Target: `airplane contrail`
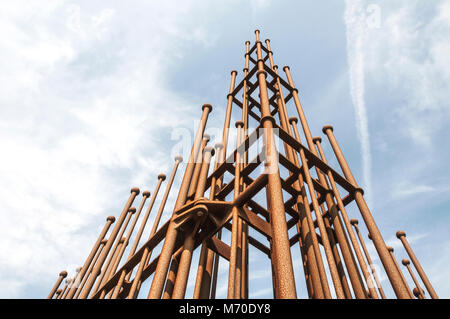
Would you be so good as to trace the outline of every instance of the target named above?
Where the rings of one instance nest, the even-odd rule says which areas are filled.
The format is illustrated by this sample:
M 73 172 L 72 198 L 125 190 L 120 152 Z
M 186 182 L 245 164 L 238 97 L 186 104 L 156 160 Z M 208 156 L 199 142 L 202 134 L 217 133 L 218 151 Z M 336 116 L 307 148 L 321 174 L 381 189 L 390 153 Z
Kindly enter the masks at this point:
M 365 101 L 364 97 L 365 93 L 364 76 L 364 57 L 363 48 L 366 31 L 366 21 L 363 0 L 346 0 L 345 20 L 347 41 L 347 55 L 349 67 L 350 85 L 350 91 L 356 118 L 356 127 L 358 136 L 361 146 L 361 150 L 363 162 L 363 179 L 365 192 L 368 203 L 371 204 L 371 158 L 370 139 Z

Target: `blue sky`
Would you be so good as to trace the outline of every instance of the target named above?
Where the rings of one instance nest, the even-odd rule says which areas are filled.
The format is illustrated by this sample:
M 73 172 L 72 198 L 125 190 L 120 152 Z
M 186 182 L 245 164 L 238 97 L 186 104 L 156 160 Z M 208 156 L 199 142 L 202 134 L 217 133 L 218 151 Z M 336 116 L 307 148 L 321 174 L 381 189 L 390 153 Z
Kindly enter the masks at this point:
M 440 297 L 450 297 L 450 238 L 448 226 L 450 150 L 448 146 L 450 55 L 450 5 L 448 1 L 388 0 L 306 1 L 133 1 L 132 5 L 121 1 L 48 1 L 42 2 L 13 1 L 0 3 L 0 144 L 0 190 L 2 243 L 0 250 L 0 298 L 45 298 L 61 269 L 72 271 L 84 261 L 107 216 L 119 214 L 132 186 L 153 190 L 158 173 L 169 173 L 173 163 L 172 147 L 178 142 L 171 134 L 179 128 L 192 130 L 205 102 L 214 106 L 209 126 L 222 127 L 231 70 L 236 69 L 241 77 L 244 61 L 244 41 L 254 41 L 254 29 L 260 29 L 262 38 L 270 38 L 275 61 L 280 66 L 289 65 L 313 134 L 320 135 L 323 125 L 331 124 L 357 180 L 365 190 L 374 216 L 387 242 L 395 247 L 399 259 L 406 257 L 394 235 L 397 230 L 403 229 Z M 271 297 L 270 274 L 261 256 L 255 255 L 252 259 L 251 297 Z M 170 215 L 175 194 L 171 195 L 163 219 Z M 299 279 L 297 286 L 300 296 L 304 296 L 305 288 Z M 226 295 L 222 283 L 218 294 Z M 386 279 L 383 285 L 392 297 Z M 330 147 L 326 147 L 326 155 L 331 159 Z M 351 217 L 360 218 L 353 209 Z M 180 172 L 175 184 L 180 182 Z

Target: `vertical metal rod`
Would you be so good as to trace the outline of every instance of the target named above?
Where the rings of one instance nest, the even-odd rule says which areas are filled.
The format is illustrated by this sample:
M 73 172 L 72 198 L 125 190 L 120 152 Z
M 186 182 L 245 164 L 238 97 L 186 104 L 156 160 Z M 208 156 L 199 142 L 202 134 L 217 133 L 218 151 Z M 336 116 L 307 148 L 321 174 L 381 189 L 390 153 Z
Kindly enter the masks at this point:
M 194 237 L 197 231 L 203 216 L 199 215 L 201 213 L 200 210 L 197 214 L 198 219 L 192 231 L 185 230 L 187 233 L 185 238 L 183 251 L 181 255 L 172 295 L 172 299 L 180 299 L 184 298 L 188 279 L 195 239 Z M 195 196 L 195 200 L 203 197 L 205 190 L 205 186 L 210 164 L 211 157 L 214 155 L 214 149 L 211 147 L 205 147 L 203 154 L 203 159 L 197 185 Z
M 160 189 L 161 184 L 166 178 L 165 174 L 159 174 L 157 177 L 158 181 L 156 187 L 149 205 L 145 213 L 133 245 L 129 253 L 127 260 L 130 260 L 134 254 L 137 248 L 141 238 L 151 212 Z M 132 274 L 132 270 L 124 269 L 120 276 L 117 284 L 112 295 L 112 299 L 116 299 L 118 296 L 122 287 L 124 281 L 129 280 Z M 148 192 L 148 197 L 150 196 L 150 192 L 146 191 Z
M 64 299 L 68 299 L 68 295 L 72 289 L 73 289 L 78 285 L 80 281 L 79 280 L 79 276 L 81 269 L 81 267 L 77 267 L 76 269 L 76 273 L 71 282 L 69 286 L 65 297 L 64 298 Z
M 336 295 L 338 299 L 345 299 L 345 294 L 343 290 L 342 285 L 337 267 L 333 255 L 332 250 L 323 219 L 318 202 L 317 197 L 312 180 L 309 169 L 305 154 L 303 149 L 300 149 L 299 153 L 304 174 L 312 202 L 316 217 L 316 219 L 322 239 L 322 243 L 328 263 L 329 269 L 335 289 Z M 300 136 L 295 136 L 298 138 Z
M 127 215 L 118 236 L 119 240 L 115 243 L 112 249 L 112 253 L 109 257 L 101 274 L 99 280 L 98 280 L 94 289 L 95 293 L 106 283 L 109 278 L 114 262 L 115 258 L 116 258 L 119 251 L 119 245 L 120 245 L 125 231 L 132 216 L 136 211 L 136 207 L 130 207 Z M 103 290 L 100 298 L 103 298 L 105 293 Z
M 169 225 L 166 236 L 153 279 L 148 298 L 151 299 L 159 299 L 162 293 L 165 280 L 169 266 L 178 232 L 172 219 Z M 213 110 L 211 104 L 205 104 L 203 107 L 203 112 L 202 116 L 188 163 L 187 163 L 184 176 L 180 187 L 178 196 L 175 204 L 174 211 L 175 212 L 185 204 L 190 183 L 194 167 L 194 160 L 201 145 L 201 142 L 206 124 L 209 113 Z
M 261 125 L 264 129 L 264 138 L 266 155 L 264 164 L 268 175 L 268 185 L 267 189 L 268 197 L 269 211 L 271 211 L 271 224 L 273 231 L 273 236 L 272 240 L 273 246 L 272 256 L 271 260 L 275 268 L 274 273 L 277 287 L 276 292 L 276 298 L 285 299 L 294 299 L 297 297 L 295 285 L 295 281 L 286 220 L 278 163 L 277 151 L 275 146 L 273 129 L 275 119 L 271 116 L 266 78 L 267 74 L 264 68 L 264 62 L 262 58 L 261 47 L 261 43 L 259 40 L 259 30 L 256 30 L 257 60 L 258 69 L 257 73 L 261 111 Z
M 55 298 L 53 299 L 59 299 L 60 296 L 62 292 L 62 289 L 58 289 L 55 294 Z
M 85 275 L 76 293 L 73 298 L 77 300 L 80 294 L 83 290 L 85 284 L 92 272 L 92 270 L 97 262 L 98 259 L 103 249 L 107 242 L 106 238 L 105 240 L 104 238 L 101 242 L 99 247 L 90 265 L 88 270 Z
M 332 223 L 335 227 L 336 234 L 349 275 L 356 298 L 363 299 L 367 297 L 367 295 L 353 254 L 350 247 L 348 240 L 340 220 L 334 200 L 329 192 L 325 196 L 327 206 L 330 213 Z M 286 75 L 289 84 L 293 89 L 292 94 L 303 131 L 309 149 L 314 155 L 318 156 L 317 150 L 315 148 L 311 132 L 298 95 L 298 90 L 296 89 L 290 73 L 290 68 L 286 65 L 283 69 Z M 322 172 L 316 167 L 316 172 L 318 176 L 320 184 L 326 189 L 329 189 L 323 172 Z
M 210 295 L 211 286 L 211 282 L 212 278 L 215 259 L 215 252 L 208 248 L 207 243 L 203 243 L 202 245 L 197 273 L 193 298 L 196 299 L 208 299 Z M 221 159 L 221 150 L 223 149 L 223 145 L 220 143 L 216 143 L 215 147 L 216 153 L 215 159 L 214 170 L 216 170 L 218 166 Z M 211 183 L 210 191 L 210 195 L 209 199 L 214 201 L 217 186 L 218 182 L 217 178 L 213 177 Z
M 415 268 L 423 282 L 432 299 L 438 299 L 438 297 L 434 289 L 419 262 L 408 242 L 406 238 L 406 235 L 404 231 L 397 231 L 396 235 L 401 241 L 404 247 L 415 267 Z
M 136 251 L 138 246 L 144 230 L 147 224 L 147 222 L 153 207 L 161 186 L 162 182 L 164 182 L 166 178 L 165 174 L 159 174 L 157 177 L 157 184 L 151 200 L 149 205 L 145 213 L 133 245 L 130 251 L 128 259 L 129 259 L 133 256 Z M 127 276 L 127 279 L 129 279 L 129 276 Z M 131 272 L 130 275 L 131 277 Z
M 420 299 L 424 299 L 426 298 L 422 296 L 424 296 L 424 292 L 422 288 L 420 291 L 416 288 L 413 289 L 413 294 L 416 298 Z
M 210 250 L 207 245 L 208 244 L 204 243 L 201 248 L 199 260 L 199 264 L 197 270 L 197 276 L 196 278 L 193 299 L 199 299 L 201 294 L 203 280 L 203 276 L 205 275 L 206 266 L 208 254 Z
M 150 238 L 155 234 L 157 229 L 169 195 L 173 184 L 174 179 L 180 163 L 184 160 L 179 154 L 175 158 L 175 162 L 165 191 L 159 208 L 154 221 L 149 237 Z M 144 269 L 151 257 L 152 252 L 149 248 L 145 248 L 144 252 L 141 258 L 138 269 L 135 276 L 133 280 L 132 286 L 129 292 L 128 298 L 135 298 L 140 291 L 141 283 L 141 276 Z M 165 174 L 160 174 L 160 179 L 165 179 Z
M 319 298 L 324 298 L 324 288 L 322 287 L 321 278 L 324 282 L 327 298 L 331 297 L 329 290 L 325 272 L 319 274 L 319 267 L 316 258 L 315 251 L 319 252 L 318 244 L 316 235 L 315 240 L 316 247 L 310 246 L 315 244 L 311 239 L 311 235 L 306 218 L 306 214 L 311 212 L 306 212 L 303 203 L 306 198 L 306 194 L 303 188 L 303 180 L 301 176 L 301 181 L 297 180 L 293 186 L 295 190 L 303 194 L 297 198 L 297 206 L 293 208 L 299 215 L 299 220 L 296 226 L 298 231 L 303 237 L 299 242 L 304 269 L 305 279 L 308 277 L 306 281 L 308 292 L 310 297 Z M 295 138 L 289 124 L 287 111 L 281 86 L 280 78 L 277 76 L 275 86 L 277 93 L 277 98 L 278 112 L 282 129 Z M 284 142 L 285 151 L 288 159 L 298 166 L 298 160 L 291 146 Z M 270 40 L 266 38 L 266 45 L 269 52 L 268 55 L 271 69 L 278 75 L 278 66 L 274 64 L 272 52 L 270 46 Z M 320 256 L 320 262 L 322 267 L 324 266 Z M 306 247 L 302 247 L 302 243 L 306 244 Z M 322 278 L 319 277 L 322 274 Z
M 61 292 L 58 296 L 58 299 L 64 299 L 65 294 L 69 285 L 71 281 L 70 277 L 69 279 L 68 277 L 65 281 L 65 285 Z
M 83 266 L 79 275 L 79 282 L 83 281 L 83 280 L 96 252 L 100 246 L 100 244 L 104 238 L 110 227 L 115 221 L 115 217 L 110 215 L 107 219 L 106 223 L 99 236 L 92 249 Z M 67 296 L 67 300 L 73 298 L 79 288 L 77 284 L 73 289 L 70 290 Z
M 419 294 L 421 298 L 419 299 L 425 299 L 425 295 L 424 295 L 419 283 L 416 278 L 410 266 L 410 262 L 408 259 L 404 259 L 403 258 L 402 263 L 407 269 L 414 283 Z M 414 295 L 414 290 L 413 293 Z
M 334 257 L 341 282 L 346 299 L 352 299 L 352 296 L 350 288 L 348 284 L 346 276 L 341 259 L 335 237 L 335 232 L 331 225 L 329 217 L 324 216 L 324 222 Z M 322 215 L 325 215 L 326 210 L 323 204 L 320 205 Z
M 331 186 L 332 191 L 335 198 L 344 221 L 344 224 L 347 230 L 349 236 L 358 261 L 360 266 L 368 288 L 370 296 L 374 299 L 379 299 L 375 289 L 368 269 L 361 251 L 357 240 L 352 228 L 345 206 L 343 202 L 331 171 L 327 171 L 326 173 Z M 324 153 L 321 144 L 321 138 L 316 136 L 313 140 L 316 145 L 322 160 L 324 163 L 328 164 Z
M 167 278 L 165 287 L 162 300 L 163 299 L 170 299 L 172 296 L 174 286 L 177 272 L 181 255 L 182 254 L 180 254 L 176 256 L 174 255 L 171 261 L 171 264 Z
M 237 207 L 232 208 L 232 225 L 231 236 L 230 257 L 229 266 L 228 289 L 227 295 L 229 299 L 239 298 L 240 292 L 240 268 L 240 260 L 242 256 L 239 253 L 239 216 Z M 236 153 L 235 163 L 234 184 L 234 199 L 236 199 L 240 193 L 241 167 L 240 165 L 242 154 L 240 149 Z M 235 125 L 237 129 L 237 139 L 236 144 L 238 147 L 241 143 L 242 137 L 242 132 L 244 125 L 244 121 L 237 121 Z
M 118 243 L 118 244 L 115 250 L 114 249 L 113 257 L 111 260 L 111 264 L 110 270 L 117 262 L 118 264 L 118 260 L 121 256 L 120 255 L 120 251 L 121 253 L 123 247 L 126 243 L 126 238 L 124 237 L 122 237 Z M 110 275 L 104 277 L 104 279 L 102 285 L 103 285 L 108 282 L 110 276 L 111 278 L 112 274 L 112 271 L 110 271 Z M 105 289 L 102 289 L 99 299 L 104 299 L 106 295 L 106 293 Z M 112 293 L 112 289 L 110 292 Z
M 367 205 L 364 199 L 362 189 L 358 187 L 356 181 L 353 176 L 350 169 L 340 148 L 333 133 L 333 128 L 328 125 L 323 128 L 324 135 L 325 133 L 328 138 L 341 168 L 347 180 L 357 187 L 354 196 L 358 207 L 369 232 L 371 234 L 374 245 L 382 262 L 395 293 L 398 298 L 407 299 L 410 295 L 409 289 L 405 285 L 402 279 L 402 276 L 395 264 L 393 259 L 390 256 L 383 238 Z
M 240 287 L 241 285 L 241 293 L 240 291 L 241 298 L 248 298 L 248 250 L 249 246 L 248 239 L 248 226 L 246 222 L 241 219 L 240 221 L 242 229 L 241 238 L 241 280 Z M 249 109 L 248 84 L 246 80 L 244 80 L 243 91 L 242 97 L 243 101 L 242 113 L 243 131 L 242 141 L 248 138 Z M 249 54 L 250 44 L 247 40 L 246 45 L 245 66 L 243 70 L 245 79 L 248 74 L 249 62 Z M 241 171 L 248 163 L 248 150 L 246 149 L 243 155 L 243 163 L 241 163 Z M 243 178 L 241 178 L 241 190 L 245 189 L 245 183 L 243 182 Z
M 63 279 L 67 277 L 67 271 L 63 270 L 64 271 L 61 271 L 56 282 L 54 286 L 47 297 L 47 299 L 52 299 L 60 285 L 63 280 Z
M 119 251 L 118 256 L 115 261 L 112 268 L 108 279 L 107 280 L 111 279 L 114 275 L 120 263 L 120 261 L 125 251 L 127 246 L 128 246 L 129 240 L 133 232 L 140 215 L 141 212 L 146 201 L 150 196 L 150 191 L 147 190 L 142 193 L 143 197 L 141 202 L 136 213 L 134 214 L 134 218 L 122 245 Z M 119 278 L 119 281 L 114 288 L 115 289 L 110 290 L 109 298 L 112 298 L 111 297 L 116 289 L 120 289 L 122 284 Z M 130 253 L 135 253 L 130 251 Z M 122 272 L 121 275 L 122 277 Z
M 92 272 L 92 274 L 89 279 L 83 292 L 80 296 L 81 299 L 85 299 L 88 297 L 94 283 L 101 271 L 102 266 L 106 259 L 125 219 L 132 204 L 135 198 L 140 192 L 138 188 L 131 188 L 131 194 L 120 216 L 118 221 L 110 235 L 108 241 L 103 250 L 95 267 Z
M 214 253 L 213 263 L 209 269 L 209 264 L 207 264 L 207 271 L 213 274 L 212 275 L 210 286 L 206 286 L 206 281 L 204 284 L 202 291 L 202 295 L 205 295 L 207 292 L 210 299 L 215 299 L 216 290 L 218 277 L 218 271 L 220 259 L 219 255 Z M 219 163 L 223 162 L 224 154 L 225 152 L 223 143 L 218 143 L 215 145 L 216 153 L 216 161 L 215 168 L 217 169 Z M 221 178 L 217 179 L 213 178 L 212 185 L 216 185 L 216 188 L 220 189 L 222 182 Z M 210 196 L 210 200 L 214 200 L 215 196 L 216 189 L 211 188 Z M 221 239 L 221 230 L 220 229 L 216 235 L 218 239 Z
M 298 178 L 299 182 L 299 186 L 301 189 L 301 199 L 299 207 L 300 219 L 302 221 L 303 235 L 309 237 L 312 244 L 317 270 L 313 268 L 311 272 L 313 275 L 315 271 L 319 273 L 319 278 L 312 277 L 314 284 L 315 298 L 325 298 L 330 299 L 331 295 L 324 266 L 314 225 L 308 199 L 304 185 L 304 181 L 303 177 L 300 173 Z M 292 126 L 294 133 L 294 138 L 298 141 L 299 136 L 296 124 L 298 121 L 296 117 L 291 117 L 289 120 Z M 294 162 L 298 168 L 299 166 L 298 157 L 294 155 Z M 320 287 L 317 281 L 320 278 Z
M 414 297 L 411 290 L 403 273 L 400 268 L 399 264 L 398 264 L 394 254 L 394 250 L 391 246 L 387 246 L 387 251 L 388 251 L 393 262 L 399 273 L 400 273 L 401 279 L 403 283 L 407 288 L 408 291 L 409 299 L 414 299 Z M 372 240 L 373 242 L 373 237 Z
M 386 296 L 382 287 L 377 273 L 374 267 L 372 266 L 374 265 L 371 258 L 359 229 L 358 225 L 358 221 L 357 219 L 353 219 L 349 221 L 354 227 L 362 247 L 368 263 L 374 277 L 374 278 L 382 299 L 386 299 Z

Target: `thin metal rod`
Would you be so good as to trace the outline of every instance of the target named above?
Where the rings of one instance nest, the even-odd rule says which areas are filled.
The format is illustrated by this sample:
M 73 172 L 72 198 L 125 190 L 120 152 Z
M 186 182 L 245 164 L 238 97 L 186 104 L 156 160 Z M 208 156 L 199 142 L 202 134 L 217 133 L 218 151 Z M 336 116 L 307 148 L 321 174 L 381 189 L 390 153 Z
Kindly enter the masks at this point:
M 54 286 L 47 297 L 47 299 L 52 299 L 59 287 L 64 278 L 68 277 L 67 276 L 67 271 L 63 270 L 64 271 L 61 271 L 56 282 Z
M 438 297 L 435 291 L 418 260 L 408 242 L 406 238 L 406 235 L 404 231 L 398 231 L 396 235 L 401 241 L 405 249 L 414 265 L 415 268 L 423 282 L 432 299 L 438 299 Z
M 269 212 L 271 210 L 271 224 L 273 231 L 273 235 L 272 239 L 273 249 L 271 259 L 274 266 L 274 271 L 276 286 L 276 298 L 283 299 L 287 298 L 291 299 L 297 297 L 295 285 L 295 281 L 286 220 L 278 163 L 277 151 L 275 146 L 274 139 L 273 125 L 275 120 L 271 115 L 269 103 L 266 76 L 261 50 L 261 43 L 259 40 L 259 31 L 256 29 L 257 60 L 258 70 L 257 74 L 261 109 L 261 125 L 264 129 L 264 136 L 265 150 L 266 154 L 264 163 L 268 177 L 268 184 L 267 191 Z
M 395 257 L 393 248 L 389 246 L 387 246 L 387 249 L 394 264 L 400 274 L 403 284 L 407 287 L 408 291 L 409 299 L 414 299 L 414 297 L 410 288 L 405 277 Z M 373 237 L 372 240 L 373 242 Z
M 407 269 L 414 283 L 419 294 L 421 298 L 419 299 L 425 299 L 425 295 L 424 295 L 419 283 L 416 278 L 410 266 L 410 262 L 408 259 L 404 259 L 403 258 L 402 263 Z M 413 293 L 414 295 L 414 291 L 413 289 Z
M 89 279 L 84 290 L 80 296 L 81 299 L 85 299 L 88 297 L 91 290 L 98 275 L 100 274 L 102 266 L 106 259 L 119 232 L 121 227 L 135 198 L 140 192 L 138 188 L 132 188 L 130 196 L 126 203 L 117 223 L 114 228 L 109 237 L 109 239 L 103 250 L 95 267 L 92 272 L 92 274 Z
M 362 247 L 368 263 L 370 267 L 382 299 L 386 299 L 386 296 L 382 287 L 377 273 L 371 258 L 364 241 L 359 229 L 358 224 L 358 220 L 353 218 L 350 222 L 354 227 Z
M 170 262 L 178 233 L 173 219 L 176 215 L 173 215 L 167 231 L 162 250 L 159 258 L 148 297 L 150 299 L 159 299 L 162 294 L 165 281 Z M 175 204 L 174 211 L 175 212 L 185 204 L 187 197 L 194 166 L 194 160 L 201 145 L 201 141 L 204 133 L 208 116 L 212 109 L 212 105 L 206 104 L 203 107 L 203 113 L 196 136 L 189 160 L 186 166 L 185 173 L 180 187 L 178 196 Z
M 326 173 L 332 189 L 333 193 L 338 205 L 340 213 L 343 218 L 346 229 L 349 236 L 358 261 L 366 281 L 370 296 L 374 299 L 378 299 L 378 295 L 374 288 L 374 284 L 372 280 L 357 240 L 352 228 L 350 221 L 338 189 L 331 171 L 326 172 Z M 321 137 L 317 137 L 312 139 L 316 144 L 318 150 L 322 160 L 328 165 L 325 155 L 321 146 Z
M 150 238 L 155 234 L 159 224 L 160 220 L 165 208 L 166 203 L 172 187 L 174 179 L 180 163 L 184 160 L 179 154 L 175 158 L 175 162 L 165 191 L 159 208 L 154 221 L 149 237 Z M 148 262 L 151 257 L 152 250 L 145 248 L 144 252 L 141 258 L 138 269 L 134 278 L 132 284 L 131 288 L 129 292 L 128 298 L 135 298 L 140 291 L 141 283 L 141 276 L 144 269 Z M 165 175 L 161 174 L 159 178 L 164 178 L 165 180 Z
M 73 298 L 76 299 L 78 298 L 80 294 L 83 290 L 85 284 L 87 280 L 91 274 L 94 267 L 103 249 L 107 242 L 106 238 L 105 240 L 104 238 L 101 242 L 99 247 L 89 267 L 89 268 L 81 282 L 76 293 Z
M 349 167 L 333 133 L 333 128 L 328 125 L 323 128 L 323 132 L 326 134 L 346 179 L 348 180 L 357 187 L 354 196 L 356 202 L 367 228 L 372 237 L 372 240 L 392 286 L 397 297 L 401 299 L 407 299 L 411 296 L 409 290 L 402 280 L 402 274 L 398 269 L 394 260 L 390 257 L 384 240 L 366 203 L 364 199 L 362 189 L 358 187 Z
M 110 227 L 115 221 L 115 217 L 113 216 L 109 216 L 104 227 L 101 232 L 90 253 L 83 266 L 79 275 L 80 282 L 82 282 L 88 270 L 89 269 L 95 254 L 100 246 L 100 245 L 104 238 Z M 75 285 L 74 289 L 71 289 L 67 296 L 67 299 L 70 299 L 74 297 L 79 287 Z

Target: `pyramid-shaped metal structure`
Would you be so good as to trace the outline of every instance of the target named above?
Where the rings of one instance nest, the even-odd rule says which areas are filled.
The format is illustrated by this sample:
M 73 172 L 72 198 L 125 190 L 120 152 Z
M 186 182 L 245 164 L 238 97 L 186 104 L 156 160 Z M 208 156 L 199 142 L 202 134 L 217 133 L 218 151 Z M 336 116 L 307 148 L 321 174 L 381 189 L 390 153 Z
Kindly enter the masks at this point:
M 426 298 L 407 259 L 402 261 L 413 279 L 415 288 L 411 289 L 395 258 L 391 247 L 387 247 L 363 196 L 363 190 L 359 187 L 339 146 L 331 126 L 324 126 L 323 131 L 329 142 L 340 167 L 340 172 L 329 165 L 322 148 L 321 138 L 312 136 L 288 66 L 283 68 L 285 77 L 281 76 L 274 62 L 269 40 L 261 43 L 258 29 L 255 43 L 245 42 L 245 65 L 242 79 L 237 83 L 237 71 L 232 71 L 222 138 L 222 142 L 208 147 L 209 137 L 205 132 L 212 107 L 208 104 L 203 105 L 200 122 L 173 209 L 172 217 L 160 227 L 159 225 L 181 158 L 177 157 L 148 239 L 141 244 L 142 236 L 161 186 L 166 177 L 161 174 L 152 197 L 148 191 L 144 192 L 138 210 L 131 206 L 141 191 L 134 187 L 117 221 L 110 216 L 90 254 L 73 279 L 67 279 L 64 287 L 58 289 L 68 272 L 62 271 L 48 297 L 60 299 L 91 298 L 136 298 L 144 281 L 151 280 L 148 298 L 214 298 L 219 277 L 218 266 L 222 259 L 228 260 L 228 288 L 227 298 L 249 298 L 249 250 L 256 249 L 268 256 L 272 270 L 272 278 L 267 281 L 272 283 L 274 298 L 297 298 L 297 289 L 306 289 L 310 298 L 387 298 L 362 236 L 356 219 L 350 219 L 347 206 L 354 201 L 377 253 L 394 294 L 399 298 Z M 401 240 L 430 296 L 437 299 L 436 294 L 407 241 L 404 232 L 398 232 L 397 237 Z M 295 287 L 294 267 L 300 267 L 307 287 Z M 294 264 L 290 249 L 300 249 L 302 264 Z M 188 280 L 196 282 L 193 296 L 185 296 Z M 151 201 L 145 210 L 138 231 L 133 234 L 147 199 Z M 200 250 L 198 265 L 193 265 L 192 256 L 196 249 Z M 232 110 L 239 113 L 241 120 L 231 124 Z M 289 117 L 288 107 L 296 109 L 298 117 Z M 230 242 L 223 241 L 223 232 L 230 232 Z M 158 255 L 151 254 L 158 244 L 163 244 Z M 192 267 L 197 267 L 196 276 L 188 277 Z M 252 235 L 255 231 L 260 234 L 259 239 Z M 230 145 L 235 143 L 237 148 L 230 150 Z M 234 125 L 236 134 L 230 135 Z

